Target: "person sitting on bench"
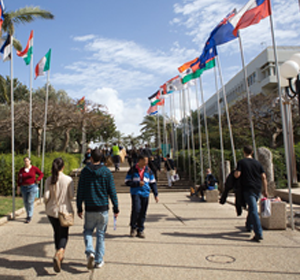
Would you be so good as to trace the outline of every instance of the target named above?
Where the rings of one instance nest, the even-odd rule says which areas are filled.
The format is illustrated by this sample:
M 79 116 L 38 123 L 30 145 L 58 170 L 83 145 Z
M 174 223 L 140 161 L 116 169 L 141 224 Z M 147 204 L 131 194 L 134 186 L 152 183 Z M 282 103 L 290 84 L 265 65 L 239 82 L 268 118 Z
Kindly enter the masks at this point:
M 194 195 L 197 196 L 197 195 L 200 191 L 201 197 L 201 201 L 205 201 L 204 198 L 204 191 L 208 190 L 212 190 L 215 189 L 215 184 L 219 182 L 217 180 L 211 172 L 211 170 L 212 169 L 208 168 L 206 170 L 206 176 L 205 183 L 201 185 L 200 186 L 197 191 L 196 191 Z

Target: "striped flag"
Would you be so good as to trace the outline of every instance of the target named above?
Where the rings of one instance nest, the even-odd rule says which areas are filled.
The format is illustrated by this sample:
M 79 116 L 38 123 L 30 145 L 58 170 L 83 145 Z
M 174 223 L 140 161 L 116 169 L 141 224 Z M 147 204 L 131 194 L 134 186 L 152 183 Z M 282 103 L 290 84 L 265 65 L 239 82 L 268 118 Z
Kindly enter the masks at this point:
M 157 105 L 153 106 L 150 106 L 148 110 L 147 109 L 147 114 L 150 115 L 155 115 L 159 112 L 158 111 Z
M 17 54 L 18 56 L 23 58 L 27 66 L 28 65 L 29 65 L 31 61 L 33 50 L 33 30 L 32 30 L 25 49 L 22 51 L 17 51 Z
M 4 11 L 5 7 L 3 1 L 4 0 L 0 0 L 0 30 L 1 32 L 3 21 L 4 23 Z
M 41 76 L 45 74 L 43 73 L 50 70 L 51 54 L 51 49 L 49 49 L 48 53 L 42 58 L 36 66 L 35 69 L 35 79 L 39 76 Z

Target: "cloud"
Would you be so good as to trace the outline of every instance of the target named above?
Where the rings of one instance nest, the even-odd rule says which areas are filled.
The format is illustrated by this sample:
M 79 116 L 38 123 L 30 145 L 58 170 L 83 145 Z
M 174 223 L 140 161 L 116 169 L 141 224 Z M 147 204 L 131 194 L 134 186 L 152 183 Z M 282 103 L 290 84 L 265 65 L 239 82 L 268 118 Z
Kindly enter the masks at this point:
M 92 34 L 88 35 L 80 36 L 76 36 L 72 38 L 74 39 L 72 40 L 80 42 L 84 42 L 94 39 L 96 36 Z

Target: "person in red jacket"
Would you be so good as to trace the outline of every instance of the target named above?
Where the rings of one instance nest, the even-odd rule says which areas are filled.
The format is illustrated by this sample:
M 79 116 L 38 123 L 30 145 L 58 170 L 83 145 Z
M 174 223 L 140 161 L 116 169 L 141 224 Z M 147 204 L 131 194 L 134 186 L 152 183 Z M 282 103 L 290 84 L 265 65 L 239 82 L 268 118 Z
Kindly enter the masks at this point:
M 44 175 L 39 168 L 35 167 L 36 166 L 31 165 L 31 161 L 29 157 L 25 157 L 24 160 L 24 167 L 20 169 L 20 170 L 18 174 L 17 191 L 18 196 L 19 195 L 21 190 L 22 195 L 25 209 L 26 209 L 27 214 L 26 223 L 30 222 L 32 218 L 34 206 L 34 202 L 38 189 L 38 185 L 37 185 L 43 177 Z

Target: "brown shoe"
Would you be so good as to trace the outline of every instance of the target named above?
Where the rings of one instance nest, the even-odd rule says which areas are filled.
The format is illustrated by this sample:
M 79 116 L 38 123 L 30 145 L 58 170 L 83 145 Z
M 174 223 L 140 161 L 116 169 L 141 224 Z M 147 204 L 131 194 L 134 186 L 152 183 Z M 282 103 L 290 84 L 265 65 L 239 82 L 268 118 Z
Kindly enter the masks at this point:
M 136 229 L 131 229 L 130 233 L 130 237 L 136 237 L 137 235 Z
M 64 248 L 63 250 L 62 248 L 58 250 L 55 255 L 53 259 L 53 267 L 55 272 L 59 273 L 61 270 L 61 262 L 63 261 L 64 257 Z
M 144 232 L 138 232 L 137 235 L 137 237 L 141 238 L 145 238 L 145 236 Z

